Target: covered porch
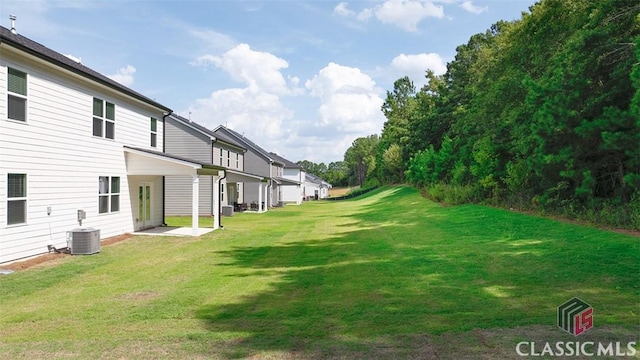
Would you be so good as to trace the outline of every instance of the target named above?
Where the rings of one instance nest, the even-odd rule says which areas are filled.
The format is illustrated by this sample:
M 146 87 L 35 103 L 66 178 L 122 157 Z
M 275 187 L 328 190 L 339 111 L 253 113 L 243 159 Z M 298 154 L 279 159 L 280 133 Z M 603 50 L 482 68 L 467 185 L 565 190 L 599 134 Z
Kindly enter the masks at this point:
M 241 171 L 228 169 L 225 171 L 227 186 L 228 189 L 230 184 L 237 184 L 242 183 L 244 189 L 242 199 L 228 197 L 231 203 L 229 204 L 244 211 L 263 212 L 267 211 L 269 205 L 267 200 L 268 188 L 268 178 L 258 175 L 243 172 Z
M 198 223 L 199 213 L 199 193 L 200 177 L 205 176 L 211 176 L 214 184 L 214 207 L 220 203 L 219 192 L 221 179 L 225 174 L 225 168 L 155 151 L 124 146 L 124 154 L 126 162 L 128 183 L 130 194 L 132 214 L 132 220 L 134 224 L 134 233 L 169 234 L 199 236 L 219 228 L 220 220 L 220 214 L 214 212 L 212 228 L 200 228 Z M 190 176 L 192 180 L 192 192 L 191 209 L 192 223 L 190 228 L 182 228 L 172 229 L 165 226 L 164 202 L 164 176 L 172 176 L 171 175 Z

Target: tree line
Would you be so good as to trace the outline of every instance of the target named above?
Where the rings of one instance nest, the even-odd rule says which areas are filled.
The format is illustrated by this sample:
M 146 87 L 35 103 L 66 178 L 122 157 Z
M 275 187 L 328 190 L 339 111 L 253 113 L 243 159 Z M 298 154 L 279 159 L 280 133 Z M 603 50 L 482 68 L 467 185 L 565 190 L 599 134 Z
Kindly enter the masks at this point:
M 381 110 L 387 119 L 380 134 L 356 139 L 347 151 L 339 168 L 342 173 L 341 183 L 369 185 L 407 182 L 420 188 L 431 198 L 449 203 L 480 202 L 515 208 L 540 210 L 611 225 L 640 229 L 640 3 L 636 0 L 542 0 L 529 8 L 519 20 L 498 22 L 485 32 L 472 36 L 467 43 L 457 47 L 455 58 L 448 64 L 446 74 L 438 75 L 426 70 L 427 85 L 418 90 L 408 77 L 399 78 L 387 95 Z

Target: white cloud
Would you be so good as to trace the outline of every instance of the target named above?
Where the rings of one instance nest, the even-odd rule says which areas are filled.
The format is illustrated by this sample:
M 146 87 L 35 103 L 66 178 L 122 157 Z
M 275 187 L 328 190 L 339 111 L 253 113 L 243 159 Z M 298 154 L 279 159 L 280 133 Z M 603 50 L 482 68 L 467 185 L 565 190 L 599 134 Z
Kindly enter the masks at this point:
M 354 16 L 355 12 L 349 9 L 348 8 L 348 4 L 345 2 L 341 2 L 333 9 L 334 14 L 341 16 Z
M 209 128 L 213 128 L 221 124 L 245 134 L 249 138 L 260 145 L 274 141 L 280 138 L 285 134 L 281 130 L 283 121 L 292 118 L 293 112 L 282 104 L 277 95 L 261 91 L 254 91 L 248 88 L 231 88 L 213 92 L 208 98 L 198 100 L 189 109 L 192 120 Z
M 472 13 L 479 14 L 484 12 L 488 10 L 488 7 L 484 6 L 485 7 L 480 7 L 473 4 L 472 1 L 466 0 L 468 1 L 463 1 L 460 5 L 460 7 L 467 11 Z
M 388 71 L 394 79 L 397 79 L 404 76 L 408 76 L 415 83 L 417 90 L 427 83 L 426 82 L 425 74 L 427 70 L 431 70 L 437 75 L 442 75 L 447 71 L 446 62 L 441 58 L 439 54 L 433 53 L 429 53 L 413 54 L 407 55 L 403 53 L 395 57 L 390 64 Z
M 125 86 L 132 86 L 134 83 L 134 75 L 137 69 L 131 65 L 127 65 L 127 66 L 118 70 L 116 74 L 108 75 L 108 77 L 117 82 Z
M 381 5 L 376 6 L 375 11 L 376 18 L 383 23 L 397 26 L 407 31 L 417 31 L 417 24 L 425 18 L 429 17 L 444 18 L 444 12 L 443 7 L 435 5 L 431 2 L 427 1 L 399 0 L 387 0 Z
M 417 25 L 427 17 L 444 18 L 444 8 L 440 5 L 435 5 L 432 1 L 424 0 L 387 0 L 383 3 L 371 8 L 366 8 L 358 13 L 348 8 L 348 4 L 344 2 L 339 3 L 334 9 L 334 14 L 345 17 L 352 17 L 363 22 L 367 21 L 373 16 L 382 23 L 396 26 L 407 31 L 413 32 L 417 31 Z
M 191 64 L 195 66 L 205 66 L 212 65 L 226 71 L 230 75 L 233 80 L 243 83 L 250 89 L 254 91 L 263 91 L 281 95 L 298 93 L 297 85 L 300 79 L 290 76 L 287 80 L 280 71 L 289 67 L 288 62 L 270 53 L 257 51 L 252 50 L 248 44 L 240 44 L 220 56 L 208 55 L 201 56 L 192 62 Z
M 346 136 L 352 140 L 359 136 L 364 136 L 379 132 L 384 122 L 384 118 L 380 110 L 383 101 L 379 94 L 382 92 L 376 85 L 373 79 L 356 68 L 342 66 L 331 62 L 309 81 L 304 84 L 313 96 L 322 99 L 318 111 L 320 118 L 314 127 L 321 128 L 326 127 L 339 133 L 332 134 L 338 139 Z

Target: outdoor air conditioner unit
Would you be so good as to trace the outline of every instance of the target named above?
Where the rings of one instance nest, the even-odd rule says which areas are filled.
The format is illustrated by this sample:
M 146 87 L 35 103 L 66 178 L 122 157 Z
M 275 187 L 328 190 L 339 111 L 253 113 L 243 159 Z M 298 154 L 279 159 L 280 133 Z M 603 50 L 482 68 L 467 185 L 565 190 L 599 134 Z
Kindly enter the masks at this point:
M 89 228 L 77 228 L 67 233 L 67 240 L 69 245 L 70 253 L 74 255 L 86 255 L 100 252 L 100 230 Z

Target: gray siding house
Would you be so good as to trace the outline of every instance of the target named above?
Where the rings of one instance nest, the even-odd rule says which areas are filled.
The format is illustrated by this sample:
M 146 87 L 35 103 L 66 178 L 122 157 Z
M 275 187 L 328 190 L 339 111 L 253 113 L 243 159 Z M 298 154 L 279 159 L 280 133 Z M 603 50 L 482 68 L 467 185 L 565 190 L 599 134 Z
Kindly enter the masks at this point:
M 172 114 L 165 118 L 165 138 L 164 149 L 167 154 L 185 157 L 225 168 L 225 176 L 219 180 L 219 194 L 213 179 L 206 177 L 200 178 L 199 197 L 199 213 L 213 216 L 222 209 L 217 209 L 216 203 L 221 207 L 227 207 L 245 203 L 245 188 L 255 188 L 256 193 L 267 183 L 263 176 L 250 174 L 244 171 L 245 154 L 248 150 L 232 140 L 226 140 L 218 137 L 209 129 L 176 114 Z M 167 193 L 165 200 L 165 214 L 171 216 L 191 214 L 190 204 L 187 200 L 192 198 L 192 179 L 188 177 L 176 176 L 166 176 L 165 181 L 165 186 Z
M 236 143 L 248 150 L 244 155 L 244 171 L 261 176 L 268 180 L 265 184 L 265 195 L 264 204 L 260 201 L 262 193 L 262 188 L 250 187 L 245 187 L 244 192 L 244 198 L 246 202 L 257 202 L 266 208 L 279 205 L 282 202 L 280 185 L 284 179 L 284 165 L 281 161 L 277 160 L 275 156 L 262 148 L 249 139 L 238 133 L 224 126 L 220 125 L 213 130 L 214 135 L 218 138 L 228 142 Z

